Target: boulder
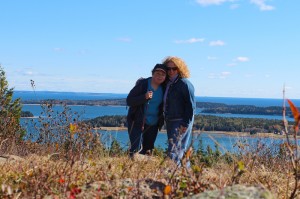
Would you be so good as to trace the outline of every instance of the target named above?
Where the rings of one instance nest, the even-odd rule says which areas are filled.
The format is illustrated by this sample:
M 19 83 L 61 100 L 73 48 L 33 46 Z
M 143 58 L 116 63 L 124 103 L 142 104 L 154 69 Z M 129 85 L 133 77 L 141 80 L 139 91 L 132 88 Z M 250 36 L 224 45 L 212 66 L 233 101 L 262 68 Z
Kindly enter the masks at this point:
M 229 186 L 219 190 L 206 191 L 202 193 L 201 193 L 188 197 L 190 199 L 230 199 L 275 199 L 275 198 L 271 193 L 271 192 L 261 187 L 252 186 L 238 185 L 232 185 L 234 186 Z
M 18 156 L 14 155 L 1 155 L 0 158 L 0 165 L 4 164 L 8 162 L 17 161 L 23 161 L 24 159 Z

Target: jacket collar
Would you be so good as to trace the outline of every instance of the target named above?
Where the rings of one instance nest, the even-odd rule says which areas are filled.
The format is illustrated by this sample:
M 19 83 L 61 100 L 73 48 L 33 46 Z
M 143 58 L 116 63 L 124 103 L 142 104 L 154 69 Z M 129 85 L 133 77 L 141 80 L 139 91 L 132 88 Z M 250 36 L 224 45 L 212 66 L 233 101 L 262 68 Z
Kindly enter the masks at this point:
M 180 76 L 178 74 L 173 78 L 168 80 L 172 83 L 175 83 L 179 80 Z

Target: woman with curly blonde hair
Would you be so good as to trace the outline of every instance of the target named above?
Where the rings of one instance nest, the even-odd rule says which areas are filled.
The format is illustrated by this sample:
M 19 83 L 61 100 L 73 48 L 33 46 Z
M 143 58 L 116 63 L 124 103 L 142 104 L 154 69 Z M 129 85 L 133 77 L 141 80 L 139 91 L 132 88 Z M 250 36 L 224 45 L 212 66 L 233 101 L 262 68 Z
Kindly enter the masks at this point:
M 188 78 L 190 77 L 190 73 L 188 68 L 185 62 L 183 62 L 185 61 L 179 58 L 180 57 L 175 57 L 169 56 L 164 59 L 163 63 L 173 62 L 174 64 L 178 69 L 178 73 L 181 78 Z
M 164 113 L 167 131 L 168 141 L 168 156 L 172 159 L 179 165 L 183 156 L 187 149 L 188 144 L 191 136 L 194 119 L 194 114 L 196 106 L 195 101 L 194 91 L 194 87 L 191 82 L 186 78 L 190 78 L 190 73 L 188 68 L 185 62 L 179 57 L 169 56 L 164 59 L 163 62 L 167 67 L 168 82 L 166 88 L 164 96 Z M 189 167 L 190 162 L 187 162 L 187 163 Z

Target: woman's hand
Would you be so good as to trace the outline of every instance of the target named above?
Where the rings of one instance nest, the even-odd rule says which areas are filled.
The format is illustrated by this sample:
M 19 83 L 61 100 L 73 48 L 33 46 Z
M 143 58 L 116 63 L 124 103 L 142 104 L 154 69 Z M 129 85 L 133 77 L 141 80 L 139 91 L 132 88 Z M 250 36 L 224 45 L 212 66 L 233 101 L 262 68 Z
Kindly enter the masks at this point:
M 181 126 L 180 126 L 178 130 L 179 130 L 179 134 L 181 135 L 185 133 L 187 129 L 187 127 Z
M 152 99 L 153 95 L 153 91 L 147 91 L 147 94 L 146 92 L 145 97 L 147 100 Z

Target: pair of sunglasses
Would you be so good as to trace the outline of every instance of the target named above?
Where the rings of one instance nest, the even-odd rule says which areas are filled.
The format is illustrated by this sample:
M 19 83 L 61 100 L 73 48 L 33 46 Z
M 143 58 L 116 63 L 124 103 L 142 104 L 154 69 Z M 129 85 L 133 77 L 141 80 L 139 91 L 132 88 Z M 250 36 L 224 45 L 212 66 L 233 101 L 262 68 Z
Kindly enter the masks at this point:
M 167 67 L 167 70 L 177 71 L 178 69 L 178 67 Z

